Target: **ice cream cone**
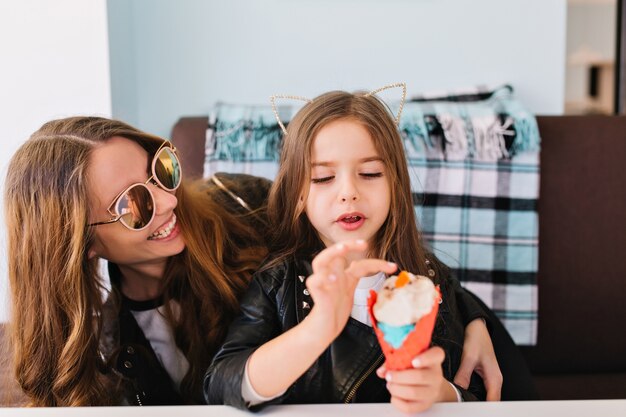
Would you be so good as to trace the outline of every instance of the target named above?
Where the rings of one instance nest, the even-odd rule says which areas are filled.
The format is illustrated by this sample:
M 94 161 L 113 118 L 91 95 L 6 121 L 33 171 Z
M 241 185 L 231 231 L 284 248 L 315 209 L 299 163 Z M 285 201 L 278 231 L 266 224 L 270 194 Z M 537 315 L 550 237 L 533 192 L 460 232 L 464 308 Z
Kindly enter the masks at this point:
M 430 312 L 418 320 L 413 328 L 402 343 L 400 347 L 395 348 L 386 341 L 384 333 L 379 327 L 373 312 L 373 308 L 377 298 L 377 293 L 371 290 L 368 300 L 368 309 L 372 322 L 373 326 L 386 360 L 385 365 L 388 370 L 402 370 L 412 368 L 411 361 L 418 355 L 427 349 L 430 345 L 433 331 L 438 311 L 439 303 L 435 301 Z M 441 299 L 441 294 L 438 285 L 436 289 L 439 299 Z

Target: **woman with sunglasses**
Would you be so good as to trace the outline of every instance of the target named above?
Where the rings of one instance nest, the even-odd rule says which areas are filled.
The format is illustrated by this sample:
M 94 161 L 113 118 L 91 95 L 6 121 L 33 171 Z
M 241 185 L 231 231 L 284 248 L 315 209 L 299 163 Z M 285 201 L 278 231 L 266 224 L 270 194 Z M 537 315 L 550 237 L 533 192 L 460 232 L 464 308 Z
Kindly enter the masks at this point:
M 174 147 L 168 142 L 115 120 L 81 117 L 52 121 L 44 125 L 19 149 L 11 161 L 6 182 L 5 206 L 8 231 L 9 274 L 12 297 L 12 338 L 17 379 L 33 406 L 203 403 L 200 381 L 238 306 L 238 299 L 266 252 L 265 237 L 256 231 L 265 231 L 263 207 L 270 182 L 252 176 L 219 174 L 216 183 L 181 184 L 181 167 Z M 107 259 L 112 288 L 98 273 L 98 258 Z M 237 201 L 219 187 L 224 187 L 244 200 Z
M 170 143 L 118 121 L 92 117 L 76 117 L 47 122 L 16 152 L 8 169 L 5 191 L 5 210 L 8 233 L 9 276 L 12 305 L 12 337 L 16 378 L 33 406 L 56 406 L 202 403 L 201 380 L 216 350 L 220 345 L 251 276 L 267 253 L 268 232 L 264 209 L 270 181 L 246 175 L 219 174 L 208 181 L 184 183 L 176 151 Z M 501 376 L 490 339 L 476 319 L 467 326 L 462 367 L 468 382 L 473 369 L 482 375 L 494 400 L 500 397 Z M 98 258 L 108 261 L 110 284 L 98 273 Z

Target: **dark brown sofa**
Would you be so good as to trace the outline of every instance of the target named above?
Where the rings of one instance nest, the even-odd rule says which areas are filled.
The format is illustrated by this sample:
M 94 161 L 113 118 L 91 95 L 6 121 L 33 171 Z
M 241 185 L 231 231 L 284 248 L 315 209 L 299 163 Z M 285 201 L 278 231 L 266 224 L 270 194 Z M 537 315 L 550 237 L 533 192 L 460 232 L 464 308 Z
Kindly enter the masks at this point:
M 523 352 L 534 375 L 539 392 L 544 399 L 626 398 L 626 332 L 623 328 L 626 311 L 626 117 L 574 116 L 570 117 L 539 117 L 538 122 L 542 139 L 539 214 L 539 315 L 538 344 L 532 348 L 524 348 Z
M 626 316 L 626 117 L 578 116 L 537 117 L 542 140 L 539 215 L 540 231 L 538 283 L 539 289 L 539 313 L 538 344 L 532 347 L 522 347 L 522 352 L 533 375 L 540 397 L 547 400 L 565 399 L 626 398 L 626 332 L 622 326 Z M 187 176 L 199 177 L 203 175 L 205 137 L 208 117 L 182 117 L 174 126 L 171 139 L 180 150 L 183 165 Z
M 540 226 L 539 265 L 539 316 L 538 345 L 521 348 L 529 366 L 541 398 L 546 400 L 565 399 L 626 398 L 626 332 L 622 326 L 626 318 L 626 117 L 576 116 L 537 117 L 542 140 L 539 214 Z M 179 149 L 186 176 L 197 177 L 203 176 L 205 133 L 208 121 L 207 117 L 184 117 L 177 122 L 172 131 L 172 140 Z M 0 404 L 16 403 L 15 385 L 10 379 L 7 365 L 0 367 Z M 512 379 L 516 375 L 504 375 Z

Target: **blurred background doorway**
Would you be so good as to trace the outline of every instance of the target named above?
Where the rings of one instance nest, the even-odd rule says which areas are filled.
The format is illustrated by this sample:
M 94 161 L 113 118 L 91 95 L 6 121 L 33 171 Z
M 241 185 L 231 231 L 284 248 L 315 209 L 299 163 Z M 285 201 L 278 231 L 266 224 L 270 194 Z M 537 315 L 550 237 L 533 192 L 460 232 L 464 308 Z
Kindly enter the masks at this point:
M 620 51 L 625 45 L 624 39 L 623 10 L 624 0 L 567 0 L 567 15 L 565 99 L 564 113 L 569 114 L 611 114 L 624 112 L 624 76 L 624 53 Z

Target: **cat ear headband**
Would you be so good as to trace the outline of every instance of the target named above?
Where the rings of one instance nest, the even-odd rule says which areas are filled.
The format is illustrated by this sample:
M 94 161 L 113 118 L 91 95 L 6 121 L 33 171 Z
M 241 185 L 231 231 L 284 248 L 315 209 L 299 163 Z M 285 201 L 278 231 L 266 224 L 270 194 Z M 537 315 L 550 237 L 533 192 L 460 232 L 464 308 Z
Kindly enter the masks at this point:
M 402 96 L 397 114 L 394 119 L 396 126 L 398 126 L 406 97 L 406 83 L 402 82 L 403 83 L 395 83 L 384 86 L 371 91 L 365 94 L 366 97 L 372 96 L 389 89 L 396 88 L 402 88 Z M 278 94 L 270 96 L 270 99 L 274 115 L 281 129 L 286 136 L 287 132 L 286 129 L 279 116 L 276 105 L 276 99 L 286 99 L 302 101 L 310 103 L 314 100 L 299 96 Z

